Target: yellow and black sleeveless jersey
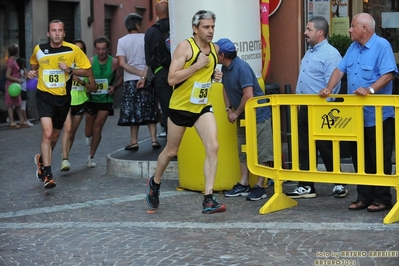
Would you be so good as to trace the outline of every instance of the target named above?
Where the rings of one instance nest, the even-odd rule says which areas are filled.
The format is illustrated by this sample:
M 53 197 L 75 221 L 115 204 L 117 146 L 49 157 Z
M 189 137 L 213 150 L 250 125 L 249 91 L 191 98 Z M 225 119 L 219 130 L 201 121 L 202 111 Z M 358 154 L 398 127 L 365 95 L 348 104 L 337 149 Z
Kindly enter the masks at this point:
M 42 91 L 47 92 L 54 95 L 61 96 L 67 95 L 67 91 L 66 84 L 70 77 L 70 75 L 61 70 L 58 64 L 60 62 L 64 62 L 69 67 L 73 67 L 75 66 L 81 69 L 87 69 L 91 67 L 90 62 L 85 53 L 77 46 L 67 42 L 63 42 L 62 46 L 58 48 L 51 47 L 49 43 L 37 45 L 34 49 L 30 61 L 30 65 L 39 65 L 38 72 L 38 83 L 37 88 Z
M 187 111 L 194 113 L 200 113 L 204 107 L 211 104 L 209 100 L 212 82 L 211 82 L 214 71 L 217 64 L 217 56 L 214 44 L 211 41 L 210 46 L 210 52 L 207 56 L 209 59 L 209 63 L 203 68 L 195 73 L 187 79 L 179 84 L 175 85 L 173 89 L 173 93 L 171 97 L 169 106 L 171 109 Z M 192 57 L 185 63 L 184 68 L 185 69 L 189 67 L 196 62 L 201 51 L 193 38 L 187 39 L 192 49 Z

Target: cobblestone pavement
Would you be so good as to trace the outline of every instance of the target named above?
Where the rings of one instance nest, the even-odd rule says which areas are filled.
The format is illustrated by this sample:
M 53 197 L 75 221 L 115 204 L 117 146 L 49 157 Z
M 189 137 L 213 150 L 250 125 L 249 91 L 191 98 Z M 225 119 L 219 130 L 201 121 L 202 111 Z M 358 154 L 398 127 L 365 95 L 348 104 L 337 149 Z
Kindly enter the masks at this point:
M 96 156 L 98 167 L 90 169 L 85 166 L 89 148 L 84 145 L 83 124 L 79 130 L 70 158 L 72 169 L 68 172 L 60 172 L 61 155 L 59 142 L 54 152 L 53 171 L 57 178 L 57 187 L 46 191 L 35 177 L 34 155 L 38 152 L 41 132 L 39 123 L 29 129 L 11 130 L 0 126 L 0 163 L 2 170 L 0 174 L 0 265 L 305 265 L 399 265 L 399 223 L 383 225 L 382 220 L 387 213 L 371 213 L 347 210 L 348 204 L 355 199 L 355 186 L 350 186 L 351 193 L 344 199 L 334 199 L 331 194 L 332 184 L 316 184 L 318 197 L 314 199 L 298 200 L 299 204 L 294 208 L 260 216 L 258 210 L 267 201 L 250 202 L 242 198 L 226 198 L 220 193 L 217 198 L 227 205 L 227 212 L 210 215 L 201 215 L 201 193 L 178 190 L 178 180 L 164 180 L 161 189 L 161 205 L 154 214 L 147 214 L 148 207 L 144 198 L 146 180 L 133 178 L 116 178 L 106 174 L 106 155 L 124 146 L 128 143 L 129 129 L 116 126 L 118 115 L 109 118 L 104 129 L 103 139 Z M 140 130 L 140 140 L 148 139 L 148 130 L 144 126 Z M 267 188 L 269 198 L 273 193 L 273 188 Z

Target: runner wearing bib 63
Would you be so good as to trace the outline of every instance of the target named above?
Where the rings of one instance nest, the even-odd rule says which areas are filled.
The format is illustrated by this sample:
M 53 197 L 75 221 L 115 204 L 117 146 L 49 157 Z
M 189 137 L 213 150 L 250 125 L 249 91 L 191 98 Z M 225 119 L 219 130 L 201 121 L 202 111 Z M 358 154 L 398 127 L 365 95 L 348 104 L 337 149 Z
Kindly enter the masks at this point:
M 56 186 L 53 177 L 51 169 L 52 153 L 58 139 L 68 113 L 70 105 L 70 96 L 69 89 L 71 85 L 72 79 L 70 79 L 72 74 L 79 76 L 86 77 L 92 75 L 91 66 L 90 62 L 84 52 L 78 46 L 64 41 L 65 34 L 64 23 L 59 20 L 54 20 L 49 23 L 47 35 L 50 38 L 48 43 L 36 45 L 30 59 L 31 69 L 28 73 L 28 78 L 38 78 L 36 97 L 37 108 L 42 127 L 41 153 L 35 156 L 35 161 L 37 168 L 36 173 L 36 177 L 44 183 L 44 188 L 52 188 Z M 74 66 L 80 69 L 73 69 Z

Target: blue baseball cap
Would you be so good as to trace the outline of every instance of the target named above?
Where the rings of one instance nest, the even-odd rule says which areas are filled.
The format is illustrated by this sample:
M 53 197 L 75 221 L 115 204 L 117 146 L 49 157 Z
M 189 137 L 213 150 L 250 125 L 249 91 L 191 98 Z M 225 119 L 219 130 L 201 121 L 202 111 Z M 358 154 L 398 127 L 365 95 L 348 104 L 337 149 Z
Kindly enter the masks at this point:
M 215 43 L 219 46 L 219 52 L 224 53 L 231 53 L 236 51 L 236 48 L 233 42 L 230 40 L 226 38 L 223 38 L 219 40 Z

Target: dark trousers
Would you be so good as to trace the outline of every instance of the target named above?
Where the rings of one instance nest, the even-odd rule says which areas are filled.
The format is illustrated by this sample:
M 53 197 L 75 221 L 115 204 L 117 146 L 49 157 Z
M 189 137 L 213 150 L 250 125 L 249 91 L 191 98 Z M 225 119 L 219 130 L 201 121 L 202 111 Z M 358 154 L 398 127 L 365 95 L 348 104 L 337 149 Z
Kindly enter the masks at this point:
M 367 205 L 373 202 L 388 205 L 392 205 L 392 196 L 390 191 L 390 187 L 384 186 L 377 186 L 357 185 L 357 191 L 358 193 L 357 200 L 362 201 Z M 388 175 L 392 175 L 392 160 L 391 162 L 395 133 L 395 127 L 394 118 L 387 118 L 383 123 L 383 145 L 384 167 L 384 174 Z M 376 165 L 376 131 L 375 127 L 364 127 L 364 147 L 365 173 L 371 174 L 375 174 L 377 170 Z M 353 164 L 356 172 L 358 168 L 357 159 L 357 142 L 350 142 L 350 146 Z
M 298 113 L 298 130 L 299 152 L 299 161 L 301 170 L 309 170 L 309 140 L 308 117 L 308 106 L 300 106 L 300 109 Z M 333 171 L 333 164 L 332 141 L 316 141 L 316 151 L 310 151 L 315 154 L 318 150 L 323 161 L 327 171 Z M 314 182 L 302 182 L 302 181 L 298 183 L 298 186 L 314 186 Z
M 154 81 L 155 91 L 161 108 L 162 114 L 162 122 L 166 132 L 167 132 L 167 120 L 169 116 L 169 104 L 171 96 L 172 96 L 173 88 L 169 85 L 167 80 L 168 76 L 168 69 L 162 68 L 155 74 Z

